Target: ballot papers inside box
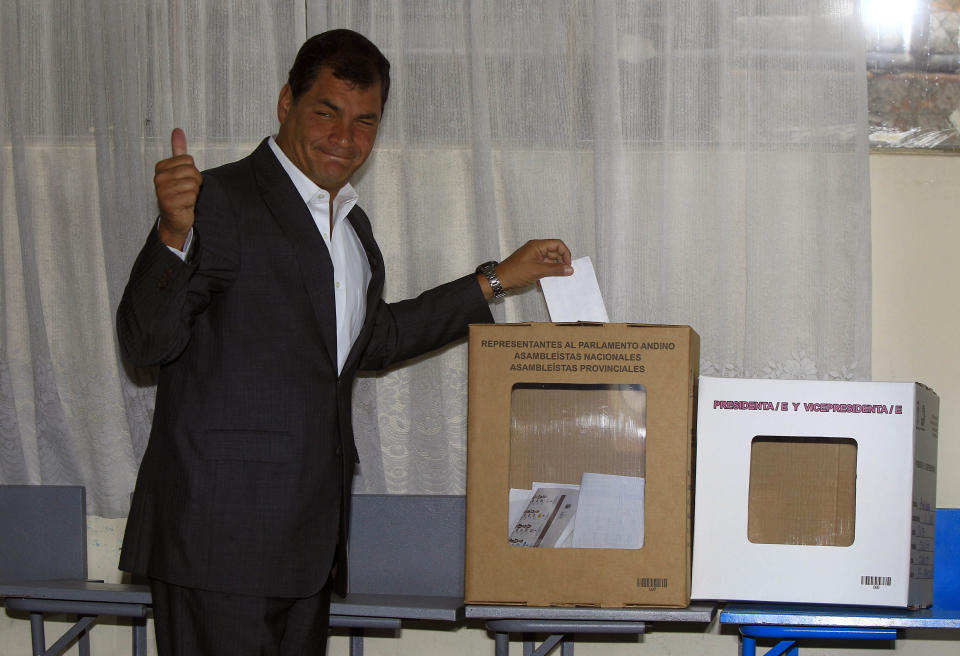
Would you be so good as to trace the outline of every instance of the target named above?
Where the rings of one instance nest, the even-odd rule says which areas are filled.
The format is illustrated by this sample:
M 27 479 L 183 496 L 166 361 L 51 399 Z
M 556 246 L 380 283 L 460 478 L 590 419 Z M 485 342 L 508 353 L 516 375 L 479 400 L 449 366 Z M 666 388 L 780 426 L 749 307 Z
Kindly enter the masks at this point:
M 512 546 L 558 548 L 612 548 L 639 549 L 643 546 L 645 413 L 646 391 L 642 385 L 607 385 L 560 383 L 518 383 L 513 386 L 510 409 L 510 510 L 507 524 L 508 540 Z
M 693 401 L 699 353 L 699 337 L 689 327 L 621 324 L 471 325 L 470 344 L 467 498 L 466 600 L 471 603 L 547 605 L 582 605 L 616 607 L 636 605 L 686 606 L 689 602 Z

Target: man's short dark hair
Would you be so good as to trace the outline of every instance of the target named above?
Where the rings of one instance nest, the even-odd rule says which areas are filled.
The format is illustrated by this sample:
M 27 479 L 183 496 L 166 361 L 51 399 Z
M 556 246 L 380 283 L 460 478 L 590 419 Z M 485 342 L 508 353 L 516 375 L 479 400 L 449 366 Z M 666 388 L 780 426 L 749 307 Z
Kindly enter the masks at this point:
M 362 90 L 379 81 L 381 92 L 381 107 L 385 106 L 390 86 L 389 70 L 390 66 L 389 62 L 375 45 L 363 35 L 348 29 L 335 29 L 312 36 L 301 47 L 289 72 L 288 81 L 294 101 L 310 89 L 323 67 L 330 68 L 335 78 L 355 84 Z

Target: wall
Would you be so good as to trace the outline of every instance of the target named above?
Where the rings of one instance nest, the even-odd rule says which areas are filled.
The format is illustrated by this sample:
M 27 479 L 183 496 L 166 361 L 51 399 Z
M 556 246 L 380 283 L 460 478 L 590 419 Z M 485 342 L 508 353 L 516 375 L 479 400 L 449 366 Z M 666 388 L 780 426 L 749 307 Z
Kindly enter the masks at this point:
M 960 244 L 960 223 L 957 216 L 960 205 L 960 157 L 931 155 L 871 155 L 873 258 L 873 380 L 916 380 L 928 384 L 939 394 L 941 401 L 941 429 L 938 454 L 939 461 L 937 501 L 939 507 L 960 507 L 960 401 L 960 378 L 956 374 L 960 362 L 960 340 L 956 339 L 960 318 L 960 305 L 957 300 L 960 267 L 957 260 L 957 249 Z
M 877 380 L 921 381 L 933 387 L 941 397 L 941 430 L 939 448 L 938 506 L 960 508 L 960 403 L 960 378 L 954 374 L 960 359 L 960 342 L 952 338 L 960 320 L 960 305 L 952 298 L 960 281 L 954 252 L 960 240 L 960 224 L 953 216 L 960 204 L 960 157 L 905 154 L 871 154 L 873 270 L 873 378 Z M 581 656 L 616 656 L 640 653 L 651 656 L 737 653 L 737 634 L 714 624 L 709 627 L 653 627 L 650 634 L 640 637 L 578 642 L 576 652 Z M 383 635 L 370 636 L 365 643 L 366 654 L 406 656 L 458 653 L 462 656 L 487 656 L 493 653 L 493 642 L 479 624 L 452 630 L 433 631 L 404 628 L 399 639 Z M 111 581 L 120 580 L 116 565 L 124 521 L 90 517 L 88 538 L 91 576 Z M 960 633 L 911 632 L 908 639 L 897 641 L 897 652 L 907 655 L 937 656 L 956 653 Z M 0 654 L 29 652 L 29 622 L 1 613 L 0 618 Z M 92 631 L 93 652 L 105 656 L 130 654 L 130 634 L 127 628 L 106 626 Z M 818 646 L 803 649 L 804 656 L 866 656 L 865 648 L 828 649 Z M 328 652 L 332 656 L 348 655 L 347 637 L 338 634 L 332 638 Z M 510 653 L 521 654 L 521 645 L 514 641 Z M 888 643 L 873 643 L 873 647 L 884 650 Z M 150 633 L 150 654 L 156 653 Z

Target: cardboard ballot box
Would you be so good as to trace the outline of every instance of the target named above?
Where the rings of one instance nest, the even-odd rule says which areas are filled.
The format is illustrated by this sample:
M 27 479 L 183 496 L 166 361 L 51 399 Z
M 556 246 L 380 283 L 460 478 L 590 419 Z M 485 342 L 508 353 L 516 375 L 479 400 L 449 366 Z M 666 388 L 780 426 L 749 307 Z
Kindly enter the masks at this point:
M 686 606 L 689 602 L 693 406 L 699 359 L 699 337 L 690 327 L 619 324 L 538 324 L 474 325 L 470 327 L 466 564 L 465 596 L 468 603 L 622 607 L 631 605 Z
M 695 516 L 692 597 L 706 599 L 924 607 L 932 604 L 932 586 L 939 398 L 931 389 L 917 383 L 757 380 L 700 377 L 699 388 Z

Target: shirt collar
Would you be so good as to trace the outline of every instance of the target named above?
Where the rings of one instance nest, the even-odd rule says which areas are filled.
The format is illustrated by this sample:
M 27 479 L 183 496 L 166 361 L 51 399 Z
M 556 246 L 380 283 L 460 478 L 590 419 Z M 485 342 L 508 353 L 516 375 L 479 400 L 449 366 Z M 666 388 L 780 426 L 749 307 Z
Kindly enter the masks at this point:
M 309 203 L 322 189 L 307 177 L 287 156 L 275 141 L 275 135 L 269 137 L 268 144 L 293 183 L 305 203 Z M 358 192 L 348 181 L 338 192 L 335 202 L 335 206 L 347 204 L 353 205 L 358 198 Z

